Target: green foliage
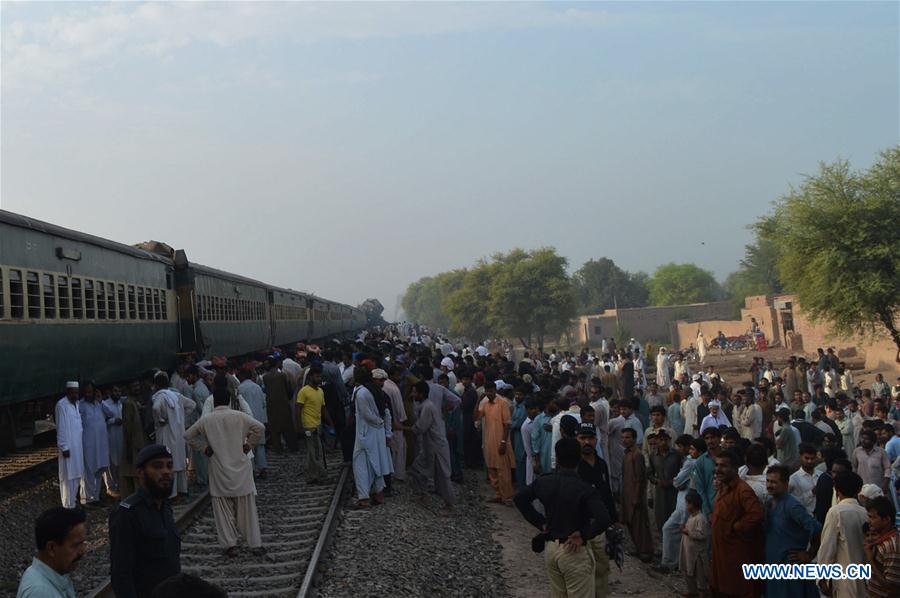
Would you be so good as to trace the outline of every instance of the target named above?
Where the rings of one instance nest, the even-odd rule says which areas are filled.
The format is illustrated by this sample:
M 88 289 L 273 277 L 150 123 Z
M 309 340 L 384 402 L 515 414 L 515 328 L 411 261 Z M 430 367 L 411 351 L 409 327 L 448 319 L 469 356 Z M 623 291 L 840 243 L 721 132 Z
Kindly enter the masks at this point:
M 721 289 L 711 273 L 693 264 L 682 264 L 668 263 L 657 268 L 649 282 L 651 304 L 658 306 L 697 303 L 717 300 L 721 295 Z
M 815 319 L 831 322 L 834 332 L 848 334 L 872 334 L 881 326 L 888 331 L 900 351 L 900 332 L 897 327 L 900 310 L 900 184 L 900 146 L 882 152 L 877 163 L 866 172 L 851 172 L 848 162 L 840 160 L 832 164 L 821 164 L 817 176 L 808 176 L 798 188 L 793 188 L 775 204 L 774 215 L 760 222 L 760 229 L 777 250 L 779 276 L 794 292 L 800 305 Z
M 614 307 L 641 307 L 647 305 L 649 294 L 647 283 L 649 279 L 645 273 L 630 273 L 621 269 L 611 260 L 605 257 L 598 260 L 589 260 L 573 274 L 573 283 L 577 301 L 577 308 L 580 313 L 598 313 Z
M 575 312 L 575 306 L 571 283 L 566 271 L 567 260 L 559 255 L 551 248 L 542 248 L 525 254 L 512 255 L 519 249 L 504 256 L 494 256 L 499 267 L 490 287 L 489 321 L 494 329 L 508 336 L 529 339 L 535 334 L 541 340 L 546 334 L 559 335 L 566 329 Z
M 529 339 L 533 336 L 558 335 L 566 329 L 575 312 L 571 281 L 566 272 L 566 259 L 556 254 L 554 249 L 543 248 L 531 252 L 515 249 L 505 254 L 495 254 L 490 261 L 483 260 L 471 269 L 453 271 L 423 278 L 409 286 L 401 302 L 408 319 L 472 339 L 479 339 L 499 335 Z
M 460 287 L 447 297 L 444 306 L 451 323 L 449 331 L 453 334 L 476 340 L 480 340 L 491 336 L 491 329 L 488 322 L 489 314 L 489 297 L 494 265 L 482 260 L 473 268 L 466 271 Z

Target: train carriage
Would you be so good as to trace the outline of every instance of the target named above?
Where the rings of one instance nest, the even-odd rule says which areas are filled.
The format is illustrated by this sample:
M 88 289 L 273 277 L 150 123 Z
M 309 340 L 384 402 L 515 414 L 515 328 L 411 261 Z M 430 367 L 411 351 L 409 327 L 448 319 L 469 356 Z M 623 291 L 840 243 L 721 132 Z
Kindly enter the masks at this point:
M 179 332 L 179 345 L 181 353 L 195 353 L 206 357 L 219 356 L 236 356 L 267 350 L 271 345 L 271 329 L 269 309 L 269 293 L 265 284 L 255 280 L 187 261 L 186 253 L 180 249 L 176 254 L 175 259 L 180 321 Z
M 36 398 L 59 393 L 67 379 L 90 378 L 106 381 L 120 380 L 138 375 L 150 365 L 168 367 L 173 364 L 177 330 L 176 322 L 173 262 L 158 254 L 0 210 L 0 407 L 4 408 L 3 419 L 8 425 L 14 415 L 9 407 Z
M 313 327 L 312 312 L 310 306 L 312 299 L 307 295 L 296 291 L 274 288 L 269 290 L 272 313 L 273 341 L 275 345 L 284 345 L 296 342 L 302 339 L 315 338 Z
M 135 378 L 152 367 L 173 368 L 179 353 L 234 357 L 267 351 L 274 345 L 287 346 L 305 338 L 313 342 L 354 333 L 367 325 L 362 311 L 301 292 L 275 287 L 249 278 L 189 262 L 186 253 L 155 242 L 133 247 L 0 210 L 0 449 L 29 443 L 36 419 L 42 419 L 69 379 L 93 379 L 103 385 Z

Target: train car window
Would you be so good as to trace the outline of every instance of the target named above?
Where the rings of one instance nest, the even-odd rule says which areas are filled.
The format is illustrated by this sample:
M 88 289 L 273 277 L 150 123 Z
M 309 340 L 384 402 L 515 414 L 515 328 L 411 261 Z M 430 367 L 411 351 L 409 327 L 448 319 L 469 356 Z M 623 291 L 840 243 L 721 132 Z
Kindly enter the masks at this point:
M 10 314 L 12 319 L 24 319 L 24 293 L 21 270 L 9 270 L 10 302 Z
M 116 320 L 116 298 L 115 285 L 111 282 L 107 282 L 106 287 L 107 307 L 108 319 L 112 320 Z
M 127 319 L 127 303 L 126 296 L 125 285 L 121 283 L 117 285 L 117 292 L 118 314 L 119 319 L 123 320 Z
M 145 320 L 147 315 L 146 304 L 143 287 L 138 286 L 136 290 L 137 292 L 137 305 L 138 319 Z
M 167 272 L 166 275 L 166 289 L 168 290 L 172 290 L 173 288 L 173 276 L 172 272 Z
M 94 281 L 89 279 L 84 279 L 85 303 L 85 311 L 87 319 L 95 319 L 95 304 L 94 285 Z
M 154 301 L 154 311 L 156 319 L 159 320 L 163 319 L 162 310 L 161 293 L 159 289 L 153 289 Z
M 105 283 L 102 281 L 96 281 L 96 292 L 97 314 L 97 319 L 102 320 L 106 320 L 106 308 L 107 310 L 106 298 Z
M 42 278 L 43 286 L 44 308 L 44 317 L 48 319 L 56 319 L 56 306 L 55 291 L 54 276 L 51 274 L 43 274 Z
M 41 295 L 39 283 L 39 276 L 37 272 L 29 271 L 26 274 L 27 301 L 28 303 L 28 319 L 41 319 Z
M 229 316 L 229 320 L 233 321 L 237 319 L 236 308 L 236 299 L 232 298 L 228 299 Z
M 168 320 L 167 309 L 167 303 L 168 295 L 164 291 L 160 291 L 161 316 L 163 320 Z
M 57 275 L 57 292 L 59 312 L 59 318 L 64 319 L 69 319 L 70 315 L 70 300 L 68 278 L 62 275 Z
M 212 319 L 217 321 L 222 320 L 222 303 L 221 298 L 217 297 L 213 297 L 213 317 Z
M 84 317 L 83 306 L 84 308 L 82 289 L 82 282 L 80 278 L 72 277 L 71 280 L 72 306 L 73 319 L 83 319 Z
M 135 287 L 132 285 L 128 285 L 128 315 L 129 319 L 133 320 L 137 320 L 137 307 Z
M 0 267 L 0 319 L 3 319 L 5 312 L 5 289 L 3 283 L 3 271 Z

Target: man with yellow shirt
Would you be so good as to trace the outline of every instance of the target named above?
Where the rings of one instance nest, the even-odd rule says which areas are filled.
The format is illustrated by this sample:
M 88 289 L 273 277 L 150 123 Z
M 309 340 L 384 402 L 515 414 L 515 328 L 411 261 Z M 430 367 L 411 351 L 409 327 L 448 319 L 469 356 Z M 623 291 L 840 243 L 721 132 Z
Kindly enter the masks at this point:
M 306 471 L 307 483 L 313 484 L 325 481 L 326 475 L 323 446 L 320 433 L 322 420 L 331 425 L 330 418 L 325 407 L 324 391 L 321 387 L 322 373 L 322 367 L 318 363 L 310 366 L 306 379 L 306 383 L 297 394 L 297 401 L 301 423 L 306 440 L 307 454 L 307 460 Z

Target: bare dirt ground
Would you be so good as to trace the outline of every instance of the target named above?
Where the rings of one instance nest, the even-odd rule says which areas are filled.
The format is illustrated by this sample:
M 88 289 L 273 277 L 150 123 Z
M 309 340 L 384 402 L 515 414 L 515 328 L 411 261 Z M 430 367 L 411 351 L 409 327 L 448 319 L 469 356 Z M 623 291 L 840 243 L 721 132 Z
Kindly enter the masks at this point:
M 538 532 L 520 514 L 516 508 L 487 503 L 487 507 L 497 520 L 497 529 L 493 534 L 494 541 L 502 548 L 502 574 L 511 595 L 517 598 L 544 598 L 550 593 L 542 554 L 534 553 L 531 549 L 531 538 Z M 620 572 L 613 563 L 610 577 L 609 596 L 618 597 L 639 595 L 654 598 L 672 597 L 686 591 L 682 577 L 676 574 L 662 575 L 637 559 L 626 556 L 623 568 Z M 494 494 L 486 481 L 482 486 L 482 493 L 485 500 Z

